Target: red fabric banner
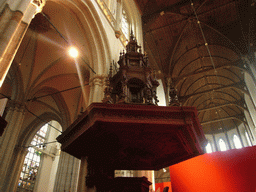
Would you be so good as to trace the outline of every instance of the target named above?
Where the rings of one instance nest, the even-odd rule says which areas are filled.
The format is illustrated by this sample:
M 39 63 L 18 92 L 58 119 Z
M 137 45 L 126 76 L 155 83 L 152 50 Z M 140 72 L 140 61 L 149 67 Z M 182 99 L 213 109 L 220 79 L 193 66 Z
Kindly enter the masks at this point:
M 174 165 L 169 167 L 170 171 L 172 187 L 173 192 L 256 192 L 256 146 L 252 147 L 247 147 L 240 149 L 234 149 L 223 152 L 216 152 L 199 156 Z

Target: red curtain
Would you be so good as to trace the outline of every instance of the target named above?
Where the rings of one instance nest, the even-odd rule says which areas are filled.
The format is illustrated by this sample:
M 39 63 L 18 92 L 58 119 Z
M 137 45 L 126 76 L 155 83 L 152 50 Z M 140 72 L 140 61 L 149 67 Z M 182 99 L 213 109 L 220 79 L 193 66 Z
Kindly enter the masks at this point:
M 170 170 L 172 189 L 173 192 L 256 192 L 256 146 L 251 147 L 247 147 L 240 149 L 234 149 L 223 152 L 216 152 L 199 156 L 185 161 L 169 167 Z

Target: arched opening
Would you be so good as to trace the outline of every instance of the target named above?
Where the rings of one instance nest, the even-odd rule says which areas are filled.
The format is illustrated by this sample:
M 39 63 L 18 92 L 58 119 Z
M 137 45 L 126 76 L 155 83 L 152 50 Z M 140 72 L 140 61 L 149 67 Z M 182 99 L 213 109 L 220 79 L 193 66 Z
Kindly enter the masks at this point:
M 122 9 L 122 17 L 121 21 L 122 31 L 126 38 L 128 39 L 129 35 L 129 30 L 130 32 L 129 27 L 129 23 L 127 14 L 125 10 L 126 9 Z
M 128 85 L 129 94 L 128 97 L 130 98 L 130 102 L 133 103 L 143 103 L 143 92 L 145 85 L 145 84 L 142 80 L 135 78 L 133 78 L 129 80 L 127 85 Z
M 236 149 L 238 149 L 242 148 L 242 144 L 240 140 L 237 135 L 234 135 L 233 138 L 233 142 Z
M 220 138 L 218 143 L 219 145 L 220 151 L 226 151 L 227 149 L 227 147 L 225 141 L 221 138 Z
M 205 148 L 207 154 L 208 153 L 212 153 L 213 152 L 212 147 L 210 142 L 209 141 Z
M 28 151 L 23 164 L 18 183 L 17 192 L 22 191 L 30 192 L 35 191 L 39 191 L 38 189 L 46 191 L 53 191 L 54 184 L 59 158 L 60 145 L 55 138 L 59 135 L 58 131 L 52 128 L 53 127 L 58 129 L 62 129 L 60 125 L 57 121 L 50 121 L 41 127 L 34 136 L 28 147 Z

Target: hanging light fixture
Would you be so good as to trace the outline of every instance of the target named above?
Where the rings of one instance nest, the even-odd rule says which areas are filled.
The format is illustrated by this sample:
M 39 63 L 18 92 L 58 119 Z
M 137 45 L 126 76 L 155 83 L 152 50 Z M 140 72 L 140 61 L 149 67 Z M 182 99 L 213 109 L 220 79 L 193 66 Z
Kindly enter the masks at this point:
M 70 56 L 74 58 L 77 58 L 79 54 L 78 50 L 74 47 L 70 47 L 68 51 Z

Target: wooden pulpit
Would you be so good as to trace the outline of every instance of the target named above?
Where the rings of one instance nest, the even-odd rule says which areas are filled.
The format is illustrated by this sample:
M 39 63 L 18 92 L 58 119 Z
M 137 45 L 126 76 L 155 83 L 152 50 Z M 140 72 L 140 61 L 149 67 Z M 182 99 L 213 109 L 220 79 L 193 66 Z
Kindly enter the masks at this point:
M 114 174 L 114 170 L 157 170 L 180 162 L 196 156 L 202 154 L 206 141 L 197 117 L 197 110 L 193 107 L 163 107 L 151 105 L 92 103 L 82 115 L 56 139 L 62 144 L 61 150 L 66 152 L 80 159 L 86 158 L 89 165 L 89 169 L 87 179 L 89 186 L 97 186 L 103 191 L 107 191 L 114 187 L 115 183 Z
M 147 55 L 141 53 L 141 48 L 131 32 L 130 40 L 126 47 L 126 52 L 121 52 L 118 63 L 119 69 L 114 75 L 110 65 L 110 72 L 106 82 L 104 93 L 103 103 L 92 103 L 82 115 L 56 139 L 62 144 L 61 150 L 66 152 L 82 160 L 79 181 L 79 190 L 83 191 L 97 188 L 97 191 L 114 191 L 119 192 L 121 188 L 120 183 L 124 186 L 128 186 L 132 183 L 136 186 L 136 190 L 128 187 L 123 188 L 123 191 L 133 191 L 144 192 L 148 190 L 148 187 L 142 190 L 141 186 L 150 185 L 144 178 L 114 178 L 114 170 L 157 170 L 194 157 L 203 153 L 202 148 L 206 145 L 206 140 L 197 117 L 197 110 L 193 107 L 183 107 L 177 106 L 161 107 L 157 106 L 158 101 L 157 92 L 157 88 L 159 84 L 148 61 Z M 174 88 L 170 95 L 170 104 L 180 105 Z

